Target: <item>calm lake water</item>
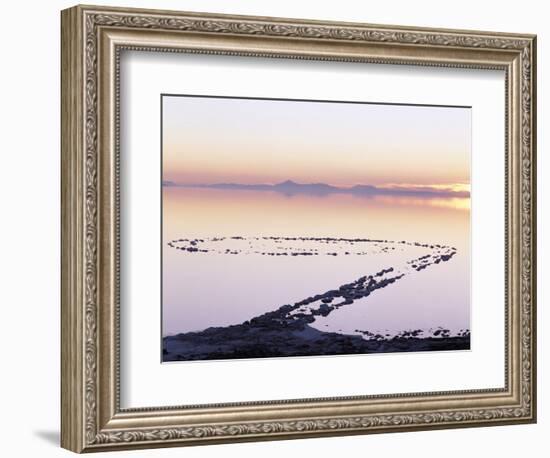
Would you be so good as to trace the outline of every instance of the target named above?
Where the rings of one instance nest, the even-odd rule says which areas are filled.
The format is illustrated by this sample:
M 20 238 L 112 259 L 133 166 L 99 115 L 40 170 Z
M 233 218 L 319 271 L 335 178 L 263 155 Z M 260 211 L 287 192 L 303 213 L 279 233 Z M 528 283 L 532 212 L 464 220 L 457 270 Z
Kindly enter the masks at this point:
M 320 237 L 381 239 L 446 245 L 456 247 L 458 253 L 450 260 L 407 275 L 396 283 L 334 311 L 325 317 L 320 316 L 310 325 L 320 330 L 356 334 L 357 330 L 393 334 L 406 330 L 445 328 L 454 333 L 470 328 L 470 222 L 469 199 L 394 197 L 385 196 L 365 197 L 343 194 L 322 196 L 298 195 L 291 196 L 269 191 L 228 190 L 163 187 L 163 336 L 202 330 L 209 327 L 237 324 L 264 313 L 340 286 L 384 268 L 401 266 L 428 251 L 420 247 L 395 245 L 396 249 L 385 252 L 372 248 L 367 255 L 311 256 L 265 256 L 251 252 L 234 255 L 221 254 L 217 252 L 191 253 L 174 249 L 168 242 L 182 238 L 248 237 Z

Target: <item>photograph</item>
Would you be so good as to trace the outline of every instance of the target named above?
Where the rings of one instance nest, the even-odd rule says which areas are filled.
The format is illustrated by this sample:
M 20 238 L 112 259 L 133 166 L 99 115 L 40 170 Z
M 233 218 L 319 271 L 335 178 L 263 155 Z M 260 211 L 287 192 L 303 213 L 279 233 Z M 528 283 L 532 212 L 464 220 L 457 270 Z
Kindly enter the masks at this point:
M 470 231 L 471 106 L 401 104 L 360 101 L 281 99 L 185 94 L 161 94 L 161 255 L 162 362 L 256 358 L 303 357 L 380 353 L 470 350 L 470 272 Z

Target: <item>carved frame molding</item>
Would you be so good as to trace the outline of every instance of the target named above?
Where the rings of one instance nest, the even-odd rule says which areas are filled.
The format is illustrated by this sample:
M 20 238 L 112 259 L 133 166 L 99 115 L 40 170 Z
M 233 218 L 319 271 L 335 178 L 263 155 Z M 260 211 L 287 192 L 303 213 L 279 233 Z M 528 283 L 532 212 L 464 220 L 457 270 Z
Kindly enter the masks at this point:
M 535 421 L 536 404 L 535 339 L 536 266 L 535 163 L 535 36 L 522 35 L 264 18 L 78 6 L 62 12 L 62 440 L 62 446 L 76 452 L 247 440 L 254 440 L 527 422 Z M 118 328 L 118 120 L 119 55 L 122 49 L 162 52 L 189 52 L 291 58 L 495 69 L 505 69 L 507 82 L 507 190 L 507 308 L 506 389 L 445 393 L 398 394 L 394 396 L 332 398 L 151 409 L 121 410 L 119 405 Z M 417 409 L 413 403 L 425 400 L 438 408 Z M 343 405 L 349 405 L 349 415 L 330 414 Z M 273 407 L 271 414 L 254 414 L 254 410 Z M 163 35 L 170 36 L 170 46 L 160 44 Z M 203 414 L 200 424 L 192 419 L 196 413 Z M 204 412 L 213 414 L 210 421 L 204 421 Z

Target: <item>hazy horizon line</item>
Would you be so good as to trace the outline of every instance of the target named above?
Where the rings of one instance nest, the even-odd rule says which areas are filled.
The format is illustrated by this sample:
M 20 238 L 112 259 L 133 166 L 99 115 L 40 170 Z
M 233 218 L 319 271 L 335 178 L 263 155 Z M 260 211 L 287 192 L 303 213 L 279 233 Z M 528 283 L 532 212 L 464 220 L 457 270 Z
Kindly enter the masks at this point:
M 271 191 L 289 194 L 296 194 L 300 193 L 320 195 L 333 194 L 378 195 L 408 195 L 420 197 L 445 197 L 466 198 L 470 197 L 470 191 L 465 189 L 470 184 L 462 183 L 436 184 L 431 185 L 421 184 L 399 184 L 391 183 L 384 185 L 357 184 L 348 186 L 337 186 L 321 182 L 309 183 L 299 183 L 289 179 L 275 184 L 265 183 L 255 183 L 249 184 L 230 182 L 204 183 L 183 183 L 170 180 L 162 180 L 162 187 L 204 188 L 211 189 L 261 191 Z

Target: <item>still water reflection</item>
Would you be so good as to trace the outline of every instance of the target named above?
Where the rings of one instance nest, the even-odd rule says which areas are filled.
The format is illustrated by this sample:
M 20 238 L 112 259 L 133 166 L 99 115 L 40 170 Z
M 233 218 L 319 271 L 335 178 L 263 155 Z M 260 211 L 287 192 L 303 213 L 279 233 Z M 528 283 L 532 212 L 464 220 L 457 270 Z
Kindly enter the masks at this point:
M 450 260 L 404 277 L 391 286 L 336 310 L 324 317 L 319 315 L 311 325 L 318 330 L 354 334 L 364 331 L 394 335 L 406 329 L 449 329 L 453 334 L 470 327 L 470 215 L 468 198 L 427 198 L 380 196 L 367 197 L 342 194 L 320 196 L 304 195 L 291 196 L 273 192 L 163 187 L 163 336 L 202 330 L 209 327 L 237 324 L 264 313 L 329 290 L 384 268 L 403 266 L 409 260 L 423 254 L 423 249 L 412 245 L 394 245 L 398 249 L 380 250 L 369 247 L 367 255 L 307 256 L 268 256 L 244 250 L 237 257 L 215 250 L 196 254 L 173 248 L 168 242 L 180 239 L 239 237 L 254 239 L 264 237 L 363 238 L 445 245 L 456 248 L 456 255 Z M 306 249 L 316 249 L 310 242 Z

